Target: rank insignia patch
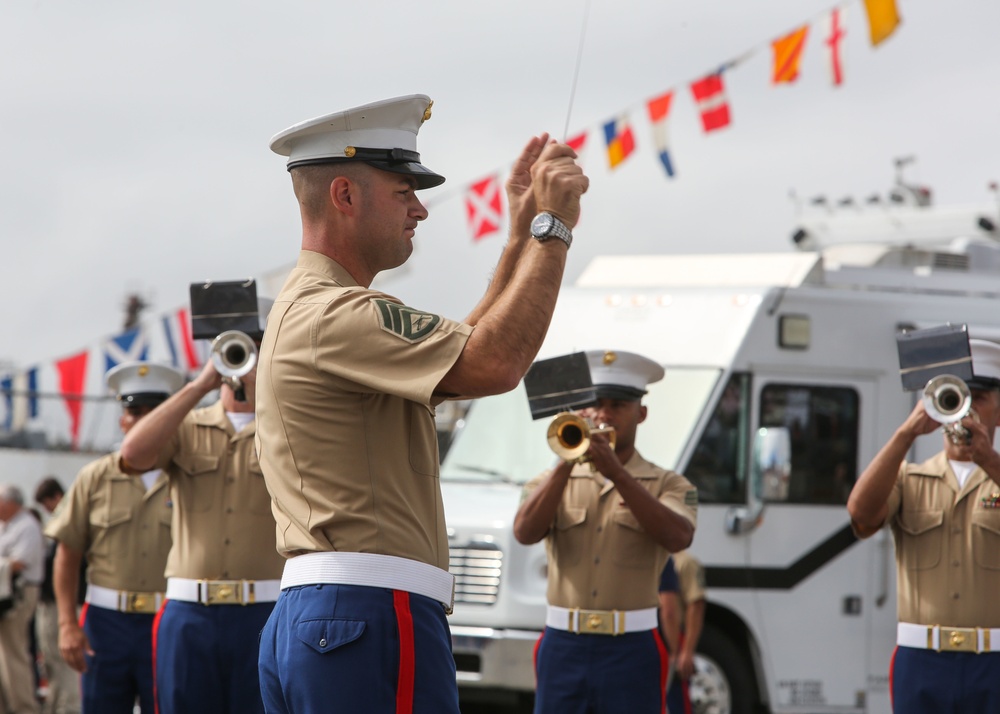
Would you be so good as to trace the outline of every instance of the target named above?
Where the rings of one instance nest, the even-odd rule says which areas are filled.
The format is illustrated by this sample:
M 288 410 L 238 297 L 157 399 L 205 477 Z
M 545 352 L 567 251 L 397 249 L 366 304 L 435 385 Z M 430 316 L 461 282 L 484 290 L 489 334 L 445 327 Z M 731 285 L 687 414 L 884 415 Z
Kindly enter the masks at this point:
M 417 310 L 388 300 L 373 297 L 371 301 L 376 307 L 382 329 L 397 336 L 406 341 L 412 343 L 420 342 L 432 334 L 441 322 L 441 316 Z

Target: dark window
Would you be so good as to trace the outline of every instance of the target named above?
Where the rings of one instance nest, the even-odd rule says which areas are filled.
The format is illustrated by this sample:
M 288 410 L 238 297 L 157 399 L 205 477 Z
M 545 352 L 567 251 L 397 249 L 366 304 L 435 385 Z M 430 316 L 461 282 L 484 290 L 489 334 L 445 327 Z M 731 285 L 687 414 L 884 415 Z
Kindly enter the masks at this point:
M 733 373 L 720 396 L 714 412 L 703 433 L 684 474 L 698 487 L 700 503 L 743 503 L 745 499 L 747 436 L 747 421 L 749 397 L 749 375 L 744 373 Z
M 859 398 L 855 389 L 840 387 L 823 387 L 799 385 L 768 384 L 761 391 L 760 426 L 765 427 L 787 427 L 791 438 L 791 470 L 787 502 L 807 504 L 845 504 L 857 475 L 857 457 L 859 426 Z

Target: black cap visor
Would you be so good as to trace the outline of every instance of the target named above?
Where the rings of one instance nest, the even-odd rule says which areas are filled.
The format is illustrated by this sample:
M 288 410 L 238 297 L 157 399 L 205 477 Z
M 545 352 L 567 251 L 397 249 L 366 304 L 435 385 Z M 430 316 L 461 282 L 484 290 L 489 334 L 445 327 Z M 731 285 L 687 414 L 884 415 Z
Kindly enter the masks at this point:
M 125 395 L 120 395 L 119 400 L 124 408 L 133 407 L 150 406 L 154 407 L 159 405 L 169 397 L 169 394 L 160 392 L 142 392 Z
M 359 147 L 355 147 L 353 156 L 347 157 L 323 157 L 290 162 L 287 166 L 288 170 L 302 166 L 347 162 L 361 162 L 366 163 L 376 168 L 390 172 L 410 175 L 416 177 L 418 190 L 435 187 L 445 182 L 445 178 L 424 166 L 420 162 L 420 156 L 418 152 L 401 149 L 375 149 Z
M 608 384 L 599 384 L 595 386 L 598 399 L 610 399 L 630 401 L 639 401 L 646 394 L 646 390 L 640 390 L 629 386 Z

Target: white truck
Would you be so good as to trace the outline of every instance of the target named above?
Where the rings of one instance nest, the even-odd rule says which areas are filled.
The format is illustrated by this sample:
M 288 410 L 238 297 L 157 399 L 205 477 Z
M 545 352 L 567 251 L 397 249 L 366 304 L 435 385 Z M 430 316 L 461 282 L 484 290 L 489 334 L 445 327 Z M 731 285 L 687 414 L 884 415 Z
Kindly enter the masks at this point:
M 927 206 L 882 208 L 880 240 L 856 243 L 863 221 L 848 221 L 846 237 L 821 213 L 804 222 L 793 238 L 803 251 L 770 254 L 609 257 L 595 259 L 573 287 L 563 291 L 539 359 L 586 349 L 622 349 L 649 355 L 666 366 L 666 377 L 649 388 L 647 421 L 638 428 L 637 447 L 647 459 L 685 474 L 700 490 L 698 525 L 691 551 L 706 567 L 709 602 L 692 692 L 696 712 L 890 712 L 888 672 L 895 641 L 896 604 L 894 547 L 887 529 L 863 542 L 853 537 L 845 504 L 855 478 L 911 410 L 917 396 L 901 387 L 895 337 L 900 330 L 966 322 L 970 336 L 1000 341 L 1000 248 L 996 207 L 944 213 Z M 534 689 L 533 648 L 544 624 L 546 561 L 543 545 L 524 547 L 513 540 L 512 525 L 523 483 L 554 463 L 544 436 L 549 420 L 531 421 L 523 386 L 511 393 L 472 402 L 457 424 L 441 469 L 454 573 L 457 577 L 456 608 L 450 619 L 460 687 L 529 694 Z M 941 448 L 937 435 L 918 440 L 913 459 L 924 459 Z

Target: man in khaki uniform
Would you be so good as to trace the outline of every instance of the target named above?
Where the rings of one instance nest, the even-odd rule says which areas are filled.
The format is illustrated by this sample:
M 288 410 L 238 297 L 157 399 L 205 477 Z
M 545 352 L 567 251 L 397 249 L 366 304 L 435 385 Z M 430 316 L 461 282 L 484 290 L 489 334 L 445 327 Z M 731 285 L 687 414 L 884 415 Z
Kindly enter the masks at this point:
M 514 536 L 525 545 L 545 539 L 548 557 L 547 624 L 536 650 L 536 713 L 585 714 L 663 712 L 666 694 L 668 655 L 657 625 L 658 583 L 669 554 L 689 546 L 696 524 L 697 490 L 685 477 L 644 460 L 635 447 L 636 430 L 647 414 L 641 402 L 647 385 L 664 377 L 661 365 L 634 352 L 595 350 L 586 353 L 599 404 L 581 413 L 595 425 L 605 424 L 616 431 L 613 448 L 605 431 L 592 431 L 587 463 L 563 461 L 525 486 L 525 497 L 514 520 Z
M 687 550 L 672 554 L 664 569 L 659 586 L 659 605 L 661 626 L 667 641 L 668 648 L 674 658 L 675 675 L 669 686 L 667 696 L 667 714 L 691 714 L 691 703 L 689 693 L 689 682 L 695 670 L 694 656 L 704 623 L 706 600 L 704 567 Z
M 170 507 L 167 478 L 158 468 L 135 478 L 119 470 L 117 452 L 88 464 L 77 476 L 57 513 L 46 526 L 45 533 L 58 542 L 54 571 L 54 586 L 59 617 L 59 651 L 68 665 L 83 675 L 78 687 L 82 692 L 84 711 L 112 714 L 132 714 L 137 699 L 144 713 L 154 713 L 152 641 L 153 618 L 163 600 L 166 582 L 163 572 L 170 547 Z M 127 362 L 112 368 L 104 378 L 124 408 L 119 423 L 123 434 L 184 384 L 184 375 L 170 367 L 143 362 Z M 86 603 L 78 618 L 77 609 L 80 565 L 85 557 L 87 562 Z
M 847 504 L 856 535 L 868 538 L 888 522 L 896 542 L 898 605 L 897 646 L 889 669 L 894 710 L 905 714 L 1000 711 L 1000 466 L 1000 456 L 993 446 L 995 430 L 1000 420 L 1000 346 L 992 342 L 969 339 L 974 379 L 968 380 L 975 416 L 963 419 L 962 424 L 972 437 L 968 443 L 956 443 L 946 436 L 943 451 L 920 465 L 904 461 L 916 438 L 939 428 L 920 402 L 859 477 Z
M 317 712 L 335 702 L 342 711 L 458 713 L 457 688 L 446 613 L 452 605 L 453 587 L 440 486 L 434 409 L 445 397 L 496 394 L 516 386 L 539 348 L 553 309 L 586 181 L 569 146 L 548 142 L 545 135 L 531 140 L 515 166 L 507 188 L 511 206 L 511 237 L 485 297 L 463 323 L 405 306 L 396 298 L 369 288 L 376 273 L 402 265 L 411 253 L 417 226 L 428 214 L 415 193 L 445 180 L 420 163 L 415 134 L 432 113 L 428 97 L 413 94 L 301 122 L 273 138 L 271 149 L 286 156 L 303 221 L 302 253 L 273 307 L 260 354 L 258 451 L 276 515 L 278 549 L 286 557 L 281 596 L 262 636 L 260 662 L 262 690 L 268 712 Z
M 282 559 L 274 548 L 274 521 L 267 492 L 254 449 L 254 370 L 240 379 L 247 401 L 239 401 L 210 361 L 196 378 L 155 409 L 128 433 L 121 447 L 122 468 L 133 474 L 160 464 L 169 477 L 172 506 L 172 545 L 166 565 L 166 600 L 154 623 L 155 683 L 159 714 L 245 714 L 262 711 L 256 667 L 258 637 L 278 595 Z M 195 408 L 206 396 L 219 388 L 221 398 L 209 407 Z

